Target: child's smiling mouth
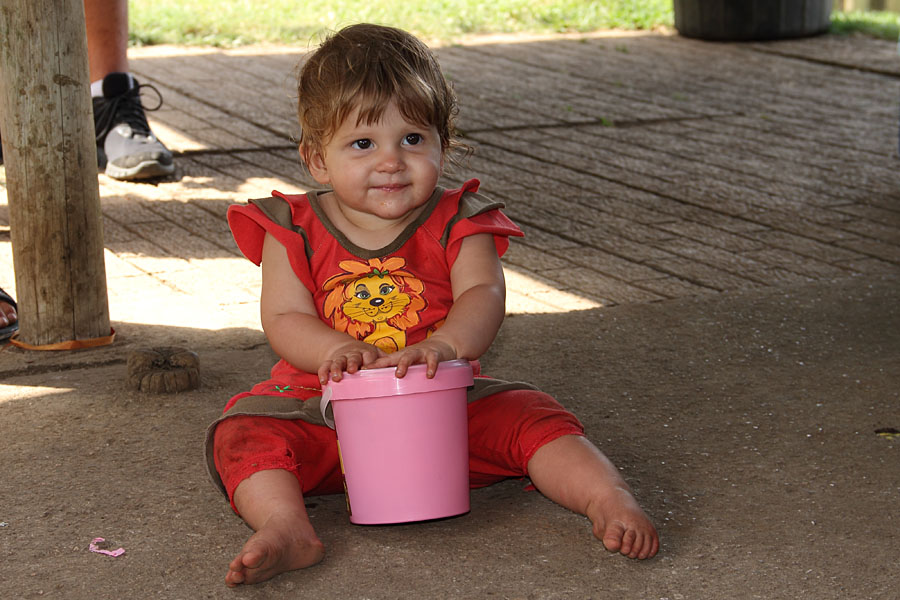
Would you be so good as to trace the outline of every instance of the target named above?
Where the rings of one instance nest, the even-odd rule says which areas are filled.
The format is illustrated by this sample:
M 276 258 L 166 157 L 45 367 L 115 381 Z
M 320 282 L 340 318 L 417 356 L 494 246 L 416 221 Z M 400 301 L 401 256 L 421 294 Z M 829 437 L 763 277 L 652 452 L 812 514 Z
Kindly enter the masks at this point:
M 397 183 L 395 184 L 389 184 L 374 186 L 373 185 L 374 189 L 384 192 L 390 193 L 400 191 L 407 188 L 410 184 L 403 184 Z

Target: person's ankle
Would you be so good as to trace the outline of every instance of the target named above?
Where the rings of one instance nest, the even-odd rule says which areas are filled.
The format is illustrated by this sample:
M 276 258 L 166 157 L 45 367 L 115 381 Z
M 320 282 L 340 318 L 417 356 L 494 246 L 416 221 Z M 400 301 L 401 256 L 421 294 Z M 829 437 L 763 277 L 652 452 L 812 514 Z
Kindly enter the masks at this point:
M 113 73 L 110 73 L 102 78 L 92 82 L 90 87 L 92 98 L 104 98 L 103 85 L 105 78 Z M 128 77 L 129 84 L 128 89 L 133 89 L 135 85 L 135 78 L 129 73 L 125 73 Z

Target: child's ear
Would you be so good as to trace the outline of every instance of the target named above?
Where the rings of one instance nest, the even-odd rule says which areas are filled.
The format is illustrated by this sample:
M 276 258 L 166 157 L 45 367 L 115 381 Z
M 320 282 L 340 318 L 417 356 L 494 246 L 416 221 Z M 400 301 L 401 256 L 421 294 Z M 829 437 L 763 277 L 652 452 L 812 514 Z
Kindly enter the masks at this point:
M 301 159 L 306 165 L 310 173 L 317 182 L 324 185 L 330 183 L 330 178 L 321 153 L 306 147 L 301 146 L 299 150 Z

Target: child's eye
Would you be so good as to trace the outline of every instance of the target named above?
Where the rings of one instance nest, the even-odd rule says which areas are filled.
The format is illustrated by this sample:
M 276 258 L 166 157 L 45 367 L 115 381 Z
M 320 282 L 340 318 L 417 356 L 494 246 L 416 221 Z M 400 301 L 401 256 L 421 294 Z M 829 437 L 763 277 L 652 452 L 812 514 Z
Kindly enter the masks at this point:
M 372 144 L 371 140 L 367 139 L 361 139 L 352 143 L 351 146 L 352 148 L 361 150 L 365 150 L 370 148 Z
M 422 135 L 415 133 L 405 135 L 404 142 L 409 145 L 416 145 L 422 143 L 423 139 Z

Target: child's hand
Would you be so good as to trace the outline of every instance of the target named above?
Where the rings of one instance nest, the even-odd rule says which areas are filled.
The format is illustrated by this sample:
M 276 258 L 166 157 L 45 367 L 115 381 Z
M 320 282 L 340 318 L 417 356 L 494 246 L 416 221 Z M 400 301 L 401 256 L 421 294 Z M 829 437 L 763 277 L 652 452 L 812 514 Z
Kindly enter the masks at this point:
M 343 372 L 354 373 L 363 367 L 370 367 L 378 360 L 388 356 L 380 349 L 373 345 L 354 340 L 337 347 L 329 359 L 322 363 L 317 372 L 321 384 L 325 385 L 330 378 L 336 382 L 342 380 Z
M 439 362 L 457 358 L 456 350 L 449 344 L 439 340 L 435 336 L 393 353 L 384 355 L 367 366 L 367 368 L 377 368 L 388 367 L 396 365 L 396 377 L 400 378 L 404 377 L 409 367 L 414 364 L 427 364 L 426 373 L 427 378 L 434 378 Z

